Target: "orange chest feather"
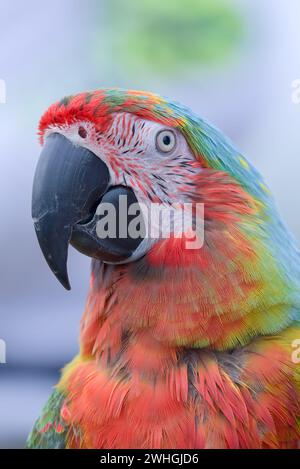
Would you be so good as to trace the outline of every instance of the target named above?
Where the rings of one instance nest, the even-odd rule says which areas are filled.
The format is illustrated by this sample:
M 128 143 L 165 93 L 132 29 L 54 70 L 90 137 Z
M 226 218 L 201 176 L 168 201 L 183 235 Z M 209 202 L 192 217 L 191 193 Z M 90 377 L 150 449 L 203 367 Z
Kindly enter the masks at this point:
M 106 448 L 260 448 L 297 447 L 299 436 L 297 421 L 299 414 L 299 394 L 295 379 L 296 365 L 292 365 L 283 344 L 278 339 L 267 338 L 258 340 L 252 346 L 237 354 L 216 354 L 212 352 L 188 352 L 161 374 L 155 375 L 148 370 L 144 375 L 137 367 L 124 366 L 111 369 L 102 368 L 93 361 L 83 361 L 80 357 L 76 364 L 64 373 L 60 386 L 67 396 L 61 415 L 69 427 L 69 447 Z

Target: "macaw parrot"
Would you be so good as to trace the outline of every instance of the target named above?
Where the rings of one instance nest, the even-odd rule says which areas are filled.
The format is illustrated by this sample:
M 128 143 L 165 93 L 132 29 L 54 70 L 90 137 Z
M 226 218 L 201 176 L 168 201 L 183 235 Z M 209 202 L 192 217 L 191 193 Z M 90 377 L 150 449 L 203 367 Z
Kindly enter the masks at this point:
M 79 353 L 62 371 L 60 379 L 28 438 L 27 448 L 190 448 L 295 448 L 299 446 L 300 430 L 300 365 L 292 356 L 300 336 L 300 258 L 296 243 L 282 222 L 270 192 L 259 173 L 218 129 L 180 104 L 148 92 L 117 89 L 102 89 L 67 97 L 51 105 L 40 120 L 39 132 L 42 149 L 33 184 L 32 214 L 39 244 L 49 266 L 63 286 L 70 290 L 67 268 L 68 244 L 92 258 L 89 293 L 81 324 Z M 115 207 L 117 215 L 124 214 L 119 205 L 121 195 L 127 196 L 129 201 L 144 207 L 203 204 L 204 237 L 198 248 L 191 249 L 187 243 L 196 216 L 192 211 L 185 227 L 175 223 L 169 237 L 147 235 L 103 237 L 96 235 L 101 209 L 106 202 Z

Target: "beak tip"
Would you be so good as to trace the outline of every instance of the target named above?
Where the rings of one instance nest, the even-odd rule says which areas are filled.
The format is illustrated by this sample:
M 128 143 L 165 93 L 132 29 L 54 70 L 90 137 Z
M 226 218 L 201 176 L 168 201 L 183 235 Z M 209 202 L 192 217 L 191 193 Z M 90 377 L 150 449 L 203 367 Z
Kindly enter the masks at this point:
M 48 228 L 51 224 L 51 220 L 34 221 L 35 229 L 39 244 L 45 259 L 49 267 L 57 279 L 66 290 L 70 291 L 71 288 L 68 276 L 67 266 L 68 248 L 70 233 L 70 229 L 67 229 L 62 233 L 59 239 L 55 231 L 49 235 Z M 48 236 L 44 233 L 48 232 Z
M 70 291 L 71 289 L 70 281 L 69 280 L 68 275 L 66 272 L 63 274 L 60 272 L 54 271 L 52 270 L 57 279 L 60 283 L 66 290 Z
M 71 289 L 71 287 L 68 277 L 66 277 L 62 278 L 57 276 L 57 278 L 63 287 L 68 291 L 72 290 Z

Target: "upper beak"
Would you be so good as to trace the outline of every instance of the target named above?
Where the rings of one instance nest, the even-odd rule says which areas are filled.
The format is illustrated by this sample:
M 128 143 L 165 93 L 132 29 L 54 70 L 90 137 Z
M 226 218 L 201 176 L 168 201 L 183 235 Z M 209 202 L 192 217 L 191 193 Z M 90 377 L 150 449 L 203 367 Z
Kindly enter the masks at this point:
M 96 231 L 97 218 L 96 209 L 104 197 L 118 209 L 119 195 L 127 195 L 127 204 L 136 203 L 137 199 L 131 189 L 122 187 L 115 187 L 108 191 L 110 182 L 109 170 L 104 162 L 88 149 L 75 145 L 61 134 L 53 133 L 46 140 L 38 162 L 33 183 L 32 204 L 32 215 L 36 232 L 41 249 L 49 266 L 58 279 L 66 289 L 70 290 L 67 268 L 68 247 L 70 242 L 80 251 L 92 257 L 98 258 L 108 262 L 119 262 L 128 259 L 140 243 L 142 238 L 131 238 L 119 239 L 118 237 L 103 239 L 98 238 Z

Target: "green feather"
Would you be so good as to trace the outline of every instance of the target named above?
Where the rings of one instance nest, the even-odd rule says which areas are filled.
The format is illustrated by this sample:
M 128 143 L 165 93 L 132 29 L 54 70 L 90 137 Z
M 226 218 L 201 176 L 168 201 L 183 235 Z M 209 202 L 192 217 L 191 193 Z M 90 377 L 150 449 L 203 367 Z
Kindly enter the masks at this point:
M 68 429 L 61 417 L 60 413 L 65 397 L 64 393 L 55 390 L 50 397 L 43 409 L 41 417 L 36 421 L 26 443 L 26 448 L 31 449 L 48 449 L 46 448 L 63 449 L 66 447 L 66 440 Z

